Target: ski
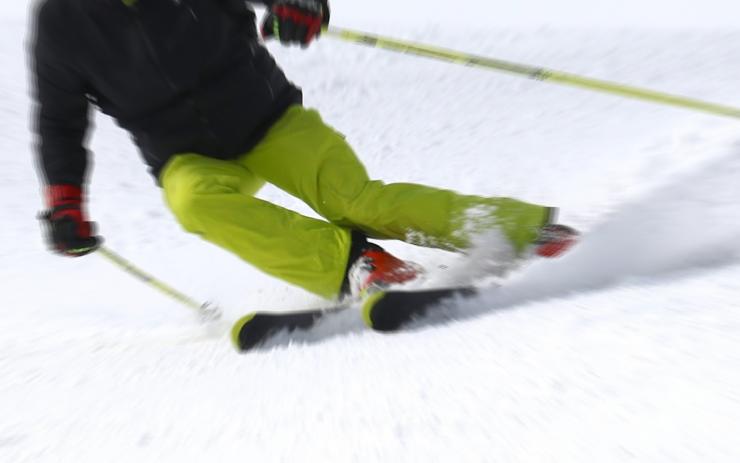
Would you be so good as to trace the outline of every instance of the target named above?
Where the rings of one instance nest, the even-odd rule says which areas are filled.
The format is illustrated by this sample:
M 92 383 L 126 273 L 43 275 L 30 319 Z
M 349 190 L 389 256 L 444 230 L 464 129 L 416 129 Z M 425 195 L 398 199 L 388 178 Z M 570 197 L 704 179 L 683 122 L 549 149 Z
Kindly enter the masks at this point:
M 351 305 L 340 305 L 335 307 L 288 312 L 253 312 L 242 317 L 234 323 L 231 332 L 232 343 L 238 351 L 245 352 L 260 346 L 277 334 L 284 331 L 289 333 L 299 330 L 307 330 L 314 326 L 320 319 L 329 314 L 337 313 L 347 309 Z
M 446 307 L 457 299 L 474 297 L 478 292 L 476 288 L 468 286 L 450 288 L 421 290 L 392 290 L 373 293 L 363 302 L 362 313 L 365 324 L 374 330 L 385 332 L 398 330 L 410 322 L 425 316 L 435 309 Z
M 446 307 L 456 299 L 472 297 L 479 293 L 474 287 L 464 286 L 451 288 L 420 290 L 389 290 L 372 293 L 362 303 L 362 314 L 365 324 L 371 329 L 382 332 L 388 332 L 402 329 L 404 325 L 428 315 L 436 309 Z M 234 323 L 231 332 L 231 339 L 236 349 L 241 352 L 246 352 L 257 348 L 279 333 L 284 332 L 291 333 L 297 330 L 308 330 L 315 326 L 318 321 L 329 315 L 339 313 L 353 306 L 352 302 L 333 307 L 287 312 L 253 312 L 242 317 Z

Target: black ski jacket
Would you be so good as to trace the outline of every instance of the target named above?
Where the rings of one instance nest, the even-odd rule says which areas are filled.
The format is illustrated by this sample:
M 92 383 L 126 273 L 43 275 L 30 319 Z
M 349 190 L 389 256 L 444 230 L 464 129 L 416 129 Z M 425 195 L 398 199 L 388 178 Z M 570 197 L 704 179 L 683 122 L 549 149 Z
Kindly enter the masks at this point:
M 46 0 L 37 9 L 35 34 L 32 47 L 35 79 L 36 125 L 40 163 L 49 184 L 83 184 L 89 156 L 85 147 L 90 104 L 95 105 L 129 131 L 155 177 L 174 154 L 192 152 L 220 159 L 232 159 L 249 151 L 289 106 L 301 103 L 302 95 L 299 89 L 291 84 L 258 39 L 253 10 L 240 0 Z

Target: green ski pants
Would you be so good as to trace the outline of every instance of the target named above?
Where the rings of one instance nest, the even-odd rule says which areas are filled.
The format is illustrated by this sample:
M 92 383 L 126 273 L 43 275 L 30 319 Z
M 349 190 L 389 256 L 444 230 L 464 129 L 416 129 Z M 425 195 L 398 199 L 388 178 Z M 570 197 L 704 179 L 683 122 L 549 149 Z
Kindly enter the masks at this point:
M 404 183 L 389 184 L 369 179 L 365 169 L 342 135 L 325 124 L 316 111 L 294 105 L 278 120 L 255 149 L 235 160 L 220 160 L 193 153 L 176 155 L 164 168 L 160 178 L 167 204 L 185 229 L 239 256 L 262 271 L 324 297 L 331 298 L 338 296 L 344 278 L 351 248 L 351 230 L 361 231 L 371 238 L 401 240 L 415 244 L 451 250 L 465 250 L 476 234 L 497 229 L 507 238 L 515 252 L 520 253 L 535 240 L 538 230 L 548 219 L 549 209 L 508 198 L 489 198 L 461 195 L 451 191 Z M 314 219 L 254 197 L 266 181 L 304 201 L 325 220 Z

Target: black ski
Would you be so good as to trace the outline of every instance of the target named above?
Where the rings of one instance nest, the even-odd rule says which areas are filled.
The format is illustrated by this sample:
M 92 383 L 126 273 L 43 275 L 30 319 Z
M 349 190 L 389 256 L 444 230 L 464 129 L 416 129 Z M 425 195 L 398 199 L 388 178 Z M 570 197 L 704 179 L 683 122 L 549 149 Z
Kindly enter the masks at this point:
M 398 330 L 411 321 L 423 317 L 435 309 L 443 307 L 457 298 L 468 298 L 478 294 L 474 287 L 455 287 L 453 288 L 422 290 L 391 290 L 374 293 L 365 299 L 362 305 L 362 314 L 366 325 L 374 330 L 385 332 Z M 298 330 L 309 330 L 321 319 L 325 316 L 343 311 L 353 306 L 350 302 L 332 308 L 285 312 L 253 312 L 239 319 L 233 326 L 231 333 L 232 340 L 237 350 L 245 352 L 258 347 L 280 332 L 292 332 Z
M 320 319 L 327 314 L 339 312 L 345 309 L 349 306 L 338 306 L 333 308 L 323 309 L 313 309 L 290 312 L 253 312 L 237 320 L 233 326 L 231 332 L 232 341 L 237 350 L 245 352 L 259 346 L 281 331 L 292 332 L 296 330 L 308 330 Z
M 453 288 L 422 290 L 392 291 L 384 291 L 373 294 L 367 298 L 363 304 L 363 318 L 367 326 L 375 330 L 384 332 L 397 330 L 415 319 L 425 316 L 433 309 L 445 307 L 447 302 L 453 301 L 457 298 L 467 298 L 477 295 L 477 290 L 473 287 L 455 287 Z

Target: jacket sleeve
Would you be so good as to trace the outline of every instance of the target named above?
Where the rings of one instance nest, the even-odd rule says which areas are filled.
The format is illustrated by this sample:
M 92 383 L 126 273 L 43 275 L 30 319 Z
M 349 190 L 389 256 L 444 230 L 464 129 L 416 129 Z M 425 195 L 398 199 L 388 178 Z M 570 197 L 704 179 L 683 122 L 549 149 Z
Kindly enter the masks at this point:
M 276 0 L 220 0 L 220 2 L 233 12 L 247 11 L 251 11 L 251 8 L 247 5 L 250 4 L 265 6 L 269 6 Z
M 34 81 L 36 147 L 39 165 L 48 184 L 69 184 L 81 186 L 84 180 L 88 162 L 88 152 L 84 145 L 89 124 L 88 117 L 89 108 L 83 79 L 73 67 L 71 53 L 65 53 L 63 45 L 64 35 L 59 33 L 58 24 L 64 24 L 63 18 L 54 18 L 50 10 L 45 6 L 37 10 L 35 35 L 32 47 L 32 56 Z

